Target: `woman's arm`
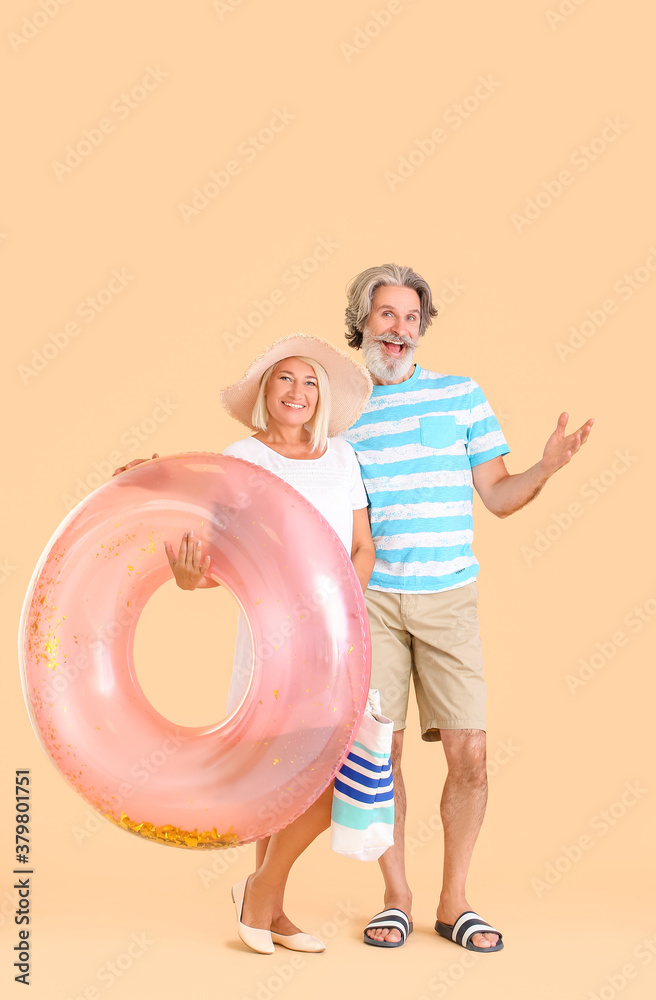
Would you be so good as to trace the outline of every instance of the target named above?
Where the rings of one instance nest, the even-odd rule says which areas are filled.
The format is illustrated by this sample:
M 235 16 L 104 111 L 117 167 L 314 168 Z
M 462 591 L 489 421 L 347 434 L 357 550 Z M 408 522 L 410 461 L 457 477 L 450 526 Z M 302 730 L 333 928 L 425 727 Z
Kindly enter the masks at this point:
M 351 554 L 351 558 L 363 592 L 365 591 L 373 570 L 375 559 L 375 549 L 371 534 L 367 507 L 353 511 L 353 534 Z

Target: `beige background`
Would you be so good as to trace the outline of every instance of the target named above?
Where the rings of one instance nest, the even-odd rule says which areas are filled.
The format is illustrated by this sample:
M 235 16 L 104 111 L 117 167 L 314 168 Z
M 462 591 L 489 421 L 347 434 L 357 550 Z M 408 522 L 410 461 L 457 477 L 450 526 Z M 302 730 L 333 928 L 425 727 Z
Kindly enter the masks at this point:
M 653 13 L 639 0 L 476 3 L 368 3 L 241 0 L 185 3 L 7 0 L 2 7 L 5 176 L 0 220 L 5 341 L 4 525 L 0 545 L 3 609 L 1 916 L 3 993 L 21 995 L 10 970 L 13 944 L 13 770 L 33 769 L 33 998 L 136 997 L 324 998 L 364 992 L 378 998 L 511 997 L 526 1000 L 654 996 L 656 962 L 641 942 L 654 938 L 653 642 L 656 593 L 648 535 L 653 507 L 652 340 L 656 245 L 653 187 Z M 469 902 L 505 932 L 503 953 L 473 959 L 432 932 L 442 858 L 437 805 L 445 769 L 441 747 L 420 743 L 413 709 L 407 742 L 409 872 L 415 894 L 415 933 L 404 949 L 384 953 L 361 945 L 361 927 L 383 905 L 377 867 L 340 860 L 322 837 L 300 861 L 289 884 L 288 913 L 329 941 L 326 954 L 295 959 L 280 948 L 272 960 L 247 953 L 237 939 L 228 887 L 252 868 L 251 849 L 211 854 L 165 850 L 102 823 L 47 762 L 30 728 L 18 677 L 14 635 L 33 566 L 76 492 L 96 486 L 120 460 L 192 449 L 219 451 L 242 432 L 220 409 L 216 391 L 239 376 L 252 356 L 278 336 L 301 330 L 343 345 L 344 285 L 361 268 L 389 260 L 412 265 L 429 280 L 443 308 L 417 354 L 424 367 L 475 377 L 496 409 L 511 446 L 510 471 L 533 465 L 563 408 L 575 427 L 595 415 L 591 442 L 528 508 L 502 523 L 477 504 L 476 544 L 489 689 L 490 805 L 470 874 Z M 137 649 L 140 676 L 155 704 L 177 722 L 208 722 L 222 714 L 235 614 L 226 595 L 180 593 L 171 583 L 151 601 L 140 627 Z M 232 177 L 192 214 L 181 206 L 231 161 Z M 100 312 L 83 303 L 106 288 L 114 268 L 125 276 Z M 87 129 L 95 141 L 69 170 L 59 166 Z M 593 657 L 587 680 L 572 693 L 566 681 Z M 149 941 L 139 957 L 123 959 L 133 934 Z M 246 327 L 258 301 L 271 315 Z M 388 178 L 412 152 L 406 178 Z M 539 194 L 533 221 L 518 218 Z

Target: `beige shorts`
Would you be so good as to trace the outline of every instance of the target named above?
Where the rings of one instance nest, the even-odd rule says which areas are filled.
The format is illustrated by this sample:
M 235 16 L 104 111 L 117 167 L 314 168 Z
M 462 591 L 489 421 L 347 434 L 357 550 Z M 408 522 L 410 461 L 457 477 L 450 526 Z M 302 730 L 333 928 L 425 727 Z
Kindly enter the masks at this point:
M 440 741 L 440 729 L 485 729 L 486 684 L 483 675 L 483 663 L 477 610 L 478 590 L 474 582 L 460 588 L 431 594 L 392 593 L 368 589 L 365 595 L 368 612 L 372 645 L 371 687 L 379 689 L 383 714 L 394 720 L 394 730 L 405 729 L 411 674 L 414 684 L 419 712 L 422 738 L 427 741 Z

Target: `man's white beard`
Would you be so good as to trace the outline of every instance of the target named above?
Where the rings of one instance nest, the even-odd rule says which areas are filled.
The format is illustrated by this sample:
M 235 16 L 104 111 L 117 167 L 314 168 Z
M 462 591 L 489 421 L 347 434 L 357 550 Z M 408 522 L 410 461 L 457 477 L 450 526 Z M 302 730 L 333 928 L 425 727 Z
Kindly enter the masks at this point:
M 363 332 L 362 349 L 366 365 L 370 372 L 378 379 L 382 381 L 394 381 L 403 377 L 412 365 L 413 355 L 417 345 L 408 343 L 403 337 L 405 348 L 403 355 L 398 358 L 391 357 L 386 351 L 379 340 L 374 339 L 365 328 Z

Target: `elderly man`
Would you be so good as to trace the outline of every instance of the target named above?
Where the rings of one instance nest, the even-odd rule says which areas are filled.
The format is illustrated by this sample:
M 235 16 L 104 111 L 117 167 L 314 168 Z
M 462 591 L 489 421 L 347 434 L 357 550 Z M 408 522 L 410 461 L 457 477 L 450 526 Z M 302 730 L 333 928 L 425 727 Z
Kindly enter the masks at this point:
M 523 473 L 509 475 L 502 456 L 509 450 L 500 427 L 479 385 L 468 377 L 439 374 L 422 368 L 412 360 L 419 340 L 436 314 L 427 282 L 410 268 L 390 264 L 370 268 L 355 277 L 347 289 L 348 345 L 361 350 L 375 386 L 363 415 L 344 435 L 356 450 L 369 500 L 372 533 L 376 548 L 376 563 L 366 595 L 372 638 L 372 686 L 380 690 L 383 713 L 394 720 L 392 757 L 395 785 L 395 843 L 379 860 L 385 883 L 384 909 L 365 928 L 365 943 L 381 947 L 399 947 L 412 930 L 412 897 L 404 866 L 405 793 L 401 765 L 410 680 L 414 682 L 423 740 L 442 742 L 448 770 L 441 801 L 444 842 L 443 883 L 436 914 L 436 932 L 470 950 L 489 953 L 503 948 L 502 934 L 471 910 L 464 891 L 468 869 L 486 806 L 485 686 L 477 614 L 477 562 L 471 550 L 473 487 L 489 510 L 503 519 L 526 505 L 587 440 L 593 420 L 566 436 L 568 413 L 562 413 L 539 461 Z

